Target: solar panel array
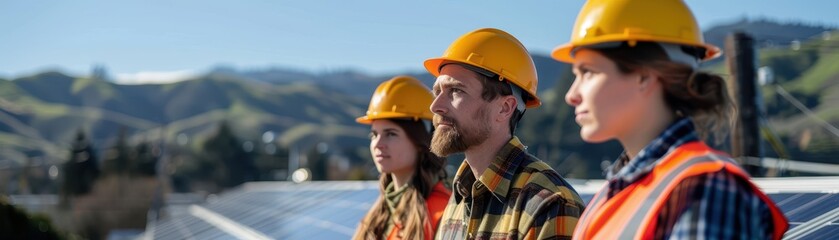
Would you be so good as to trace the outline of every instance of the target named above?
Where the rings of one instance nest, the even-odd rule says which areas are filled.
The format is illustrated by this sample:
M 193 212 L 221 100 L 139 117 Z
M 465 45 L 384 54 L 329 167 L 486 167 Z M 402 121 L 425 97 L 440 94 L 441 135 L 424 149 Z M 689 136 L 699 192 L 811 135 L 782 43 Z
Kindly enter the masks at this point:
M 287 182 L 264 182 L 248 183 L 235 190 L 207 200 L 205 204 L 184 206 L 172 206 L 167 209 L 167 216 L 148 227 L 145 236 L 157 239 L 347 239 L 351 237 L 359 221 L 369 209 L 379 194 L 377 182 L 346 181 L 342 182 L 311 182 L 298 184 Z M 839 188 L 839 177 L 824 178 L 795 178 L 756 180 L 788 217 L 791 227 L 785 238 L 792 239 L 827 239 L 839 237 L 839 192 L 832 188 Z M 588 201 L 604 181 L 571 181 L 584 200 Z
M 315 182 L 298 184 L 284 183 L 251 183 L 240 189 L 223 195 L 200 206 L 191 206 L 186 210 L 181 210 L 156 224 L 153 235 L 155 239 L 186 239 L 191 237 L 197 239 L 233 239 L 251 236 L 278 239 L 346 239 L 352 235 L 358 222 L 369 209 L 378 195 L 378 185 L 374 182 Z M 248 229 L 238 236 L 235 232 L 226 231 L 227 228 Z M 215 214 L 208 217 L 214 220 L 206 221 L 208 211 Z M 248 231 L 258 233 L 248 235 Z

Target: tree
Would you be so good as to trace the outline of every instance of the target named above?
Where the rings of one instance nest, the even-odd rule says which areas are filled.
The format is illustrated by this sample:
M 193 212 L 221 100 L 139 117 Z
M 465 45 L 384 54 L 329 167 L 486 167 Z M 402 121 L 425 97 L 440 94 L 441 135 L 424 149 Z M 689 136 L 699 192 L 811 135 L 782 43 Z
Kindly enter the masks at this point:
M 71 149 L 71 153 L 68 160 L 61 165 L 63 169 L 61 191 L 62 203 L 66 204 L 69 197 L 82 195 L 90 192 L 95 181 L 99 177 L 100 173 L 98 162 L 92 144 L 88 141 L 84 132 L 80 129 L 77 133 Z
M 216 134 L 208 139 L 203 145 L 203 157 L 207 162 L 216 166 L 213 176 L 219 185 L 226 188 L 233 187 L 248 181 L 258 180 L 258 172 L 250 155 L 242 149 L 242 144 L 236 137 L 226 121 L 219 124 Z
M 132 157 L 131 148 L 127 142 L 126 135 L 126 129 L 121 126 L 114 146 L 106 152 L 103 165 L 103 169 L 106 174 L 124 175 L 129 173 L 129 169 L 132 164 Z
M 155 176 L 156 172 L 156 167 L 159 155 L 158 149 L 151 144 L 147 142 L 142 142 L 135 147 L 134 155 L 132 155 L 131 165 L 129 169 L 130 171 L 130 175 L 139 176 Z
M 24 210 L 17 207 L 10 203 L 8 199 L 4 198 L 0 198 L 0 233 L 2 233 L 4 239 L 62 239 L 68 237 L 56 229 L 49 217 L 43 214 L 29 214 Z

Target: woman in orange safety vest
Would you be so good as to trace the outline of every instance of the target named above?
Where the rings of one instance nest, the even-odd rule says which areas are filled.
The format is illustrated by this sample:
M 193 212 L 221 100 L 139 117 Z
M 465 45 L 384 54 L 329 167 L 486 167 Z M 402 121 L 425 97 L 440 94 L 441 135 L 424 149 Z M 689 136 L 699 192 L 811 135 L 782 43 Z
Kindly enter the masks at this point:
M 435 234 L 437 226 L 450 197 L 451 193 L 444 185 L 446 160 L 431 153 L 429 149 L 432 133 L 431 121 L 433 116 L 429 109 L 433 97 L 430 90 L 418 80 L 407 76 L 398 76 L 379 85 L 372 98 L 366 115 L 356 119 L 357 122 L 371 125 L 370 138 L 370 149 L 375 164 L 380 173 L 381 194 L 370 210 L 361 222 L 353 239 L 432 239 Z
M 576 78 L 565 96 L 566 102 L 574 108 L 582 139 L 588 142 L 602 142 L 616 138 L 623 146 L 624 152 L 607 171 L 607 185 L 590 201 L 574 232 L 574 239 L 780 239 L 788 227 L 787 220 L 772 201 L 750 181 L 749 176 L 724 153 L 714 150 L 700 140 L 712 133 L 718 133 L 734 110 L 723 77 L 698 71 L 698 63 L 721 55 L 718 47 L 706 44 L 691 12 L 681 0 L 589 0 L 580 11 L 569 43 L 557 47 L 551 54 L 556 60 L 572 64 Z

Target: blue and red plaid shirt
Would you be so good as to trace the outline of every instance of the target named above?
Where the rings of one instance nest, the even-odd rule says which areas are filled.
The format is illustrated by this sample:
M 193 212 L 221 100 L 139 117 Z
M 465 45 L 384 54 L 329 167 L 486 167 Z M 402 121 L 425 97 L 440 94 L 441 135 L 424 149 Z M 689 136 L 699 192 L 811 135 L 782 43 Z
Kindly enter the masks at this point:
M 725 171 L 721 171 L 692 177 L 684 180 L 673 190 L 658 217 L 658 225 L 655 235 L 655 239 L 768 239 L 772 237 L 773 223 L 769 207 L 751 190 L 748 183 Z M 653 169 L 667 153 L 686 143 L 699 141 L 692 121 L 688 117 L 677 120 L 632 159 L 623 153 L 607 172 L 608 194 L 610 198 L 633 183 L 641 179 Z

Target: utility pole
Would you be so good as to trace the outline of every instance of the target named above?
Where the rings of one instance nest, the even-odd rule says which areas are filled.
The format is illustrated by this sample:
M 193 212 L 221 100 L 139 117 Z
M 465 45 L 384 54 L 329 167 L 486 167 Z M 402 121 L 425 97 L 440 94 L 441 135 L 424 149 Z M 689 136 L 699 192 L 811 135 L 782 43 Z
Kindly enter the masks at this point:
M 764 176 L 760 165 L 763 155 L 760 142 L 761 137 L 758 113 L 757 99 L 760 95 L 756 83 L 756 65 L 754 39 L 746 33 L 736 32 L 727 37 L 725 44 L 726 59 L 733 81 L 729 81 L 729 86 L 734 102 L 737 107 L 736 125 L 731 134 L 731 154 L 740 161 L 741 166 L 752 176 Z

